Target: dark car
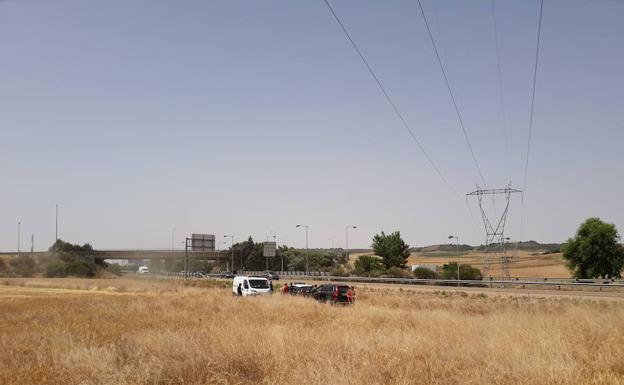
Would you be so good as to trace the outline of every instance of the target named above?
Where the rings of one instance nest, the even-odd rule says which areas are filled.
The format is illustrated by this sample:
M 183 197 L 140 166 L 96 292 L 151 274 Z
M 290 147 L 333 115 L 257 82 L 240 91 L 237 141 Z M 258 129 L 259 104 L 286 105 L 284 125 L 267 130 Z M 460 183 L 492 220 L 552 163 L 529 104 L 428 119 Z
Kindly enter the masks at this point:
M 325 285 L 318 286 L 312 293 L 313 296 L 317 301 L 330 303 L 335 304 L 339 303 L 342 304 L 348 304 L 349 300 L 347 297 L 347 292 L 349 289 L 349 285 L 339 284 L 323 284 Z
M 279 280 L 279 275 L 276 273 L 272 271 L 266 271 L 261 275 L 265 278 L 271 280 Z
M 235 276 L 232 272 L 226 271 L 227 272 L 223 272 L 219 273 L 219 277 L 222 278 L 231 279 L 235 277 Z

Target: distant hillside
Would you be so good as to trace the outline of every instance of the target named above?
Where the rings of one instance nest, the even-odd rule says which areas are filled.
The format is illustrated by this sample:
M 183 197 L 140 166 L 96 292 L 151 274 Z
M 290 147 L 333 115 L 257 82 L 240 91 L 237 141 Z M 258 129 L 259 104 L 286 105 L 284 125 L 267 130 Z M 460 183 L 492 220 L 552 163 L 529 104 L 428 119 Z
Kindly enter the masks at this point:
M 516 242 L 512 241 L 507 242 L 510 249 L 514 249 L 517 247 L 519 250 L 530 251 L 539 251 L 560 252 L 562 244 L 558 243 L 541 243 L 531 240 L 530 241 L 518 242 L 516 246 Z M 484 250 L 486 245 L 481 245 L 475 248 L 477 250 Z
M 515 249 L 516 247 L 520 250 L 529 251 L 537 251 L 560 252 L 562 244 L 558 243 L 541 243 L 531 240 L 530 241 L 518 242 L 517 247 L 515 241 L 510 241 L 507 246 L 511 249 Z M 442 244 L 438 245 L 432 245 L 428 246 L 411 248 L 410 251 L 415 252 L 434 252 L 438 251 L 451 252 L 455 252 L 457 246 L 454 244 Z M 459 251 L 484 250 L 486 245 L 474 246 L 464 244 L 459 244 Z
M 436 251 L 455 252 L 457 249 L 457 245 L 453 244 L 443 244 L 439 245 L 433 245 L 417 248 L 411 248 L 410 251 L 417 252 L 432 252 Z M 469 251 L 474 249 L 474 247 L 470 245 L 464 244 L 459 244 L 459 251 Z

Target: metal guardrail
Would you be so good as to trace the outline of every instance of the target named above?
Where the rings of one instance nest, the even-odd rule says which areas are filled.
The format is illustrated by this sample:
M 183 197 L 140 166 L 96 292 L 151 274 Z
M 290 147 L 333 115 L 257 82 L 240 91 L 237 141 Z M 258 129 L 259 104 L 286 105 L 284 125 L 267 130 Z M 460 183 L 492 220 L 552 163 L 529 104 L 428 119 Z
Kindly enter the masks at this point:
M 455 287 L 459 286 L 464 287 L 537 287 L 541 286 L 561 288 L 581 288 L 586 287 L 602 289 L 624 289 L 624 281 L 620 280 L 608 280 L 604 279 L 592 280 L 584 280 L 539 278 L 525 279 L 513 278 L 509 280 L 492 279 L 478 280 L 421 279 L 415 278 L 386 278 L 343 276 L 332 276 L 327 273 L 320 272 L 316 272 L 312 274 L 305 274 L 305 272 L 289 272 L 281 277 L 296 278 L 304 280 L 325 281 L 334 281 L 360 283 L 382 283 L 389 284 L 422 285 L 444 286 Z M 149 273 L 145 275 L 172 277 L 185 277 L 185 272 L 161 272 L 157 273 Z M 193 278 L 218 278 L 218 274 L 205 274 L 194 272 L 188 272 L 186 277 Z M 242 274 L 249 275 L 261 275 L 263 272 L 251 271 L 247 271 Z
M 604 288 L 617 288 L 624 289 L 624 284 L 620 282 L 611 283 L 579 282 L 563 282 L 541 281 L 500 280 L 455 280 L 433 279 L 401 278 L 384 278 L 362 277 L 336 277 L 332 276 L 326 277 L 302 276 L 300 278 L 311 280 L 324 280 L 350 282 L 371 283 L 403 284 L 410 285 L 429 285 L 452 286 L 477 287 L 492 287 L 496 286 L 511 287 L 541 286 L 556 287 L 560 289 L 563 287 L 595 287 L 601 290 Z

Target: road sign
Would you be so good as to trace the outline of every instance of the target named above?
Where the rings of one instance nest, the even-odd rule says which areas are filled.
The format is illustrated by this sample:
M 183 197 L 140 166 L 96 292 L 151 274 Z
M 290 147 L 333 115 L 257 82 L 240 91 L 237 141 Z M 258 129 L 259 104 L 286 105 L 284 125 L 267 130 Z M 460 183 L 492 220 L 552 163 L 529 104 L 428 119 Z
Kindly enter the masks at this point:
M 209 234 L 192 234 L 191 239 L 191 251 L 215 251 L 215 235 Z
M 264 243 L 263 252 L 263 256 L 266 257 L 275 257 L 276 255 L 276 242 L 273 242 L 267 241 L 265 242 Z

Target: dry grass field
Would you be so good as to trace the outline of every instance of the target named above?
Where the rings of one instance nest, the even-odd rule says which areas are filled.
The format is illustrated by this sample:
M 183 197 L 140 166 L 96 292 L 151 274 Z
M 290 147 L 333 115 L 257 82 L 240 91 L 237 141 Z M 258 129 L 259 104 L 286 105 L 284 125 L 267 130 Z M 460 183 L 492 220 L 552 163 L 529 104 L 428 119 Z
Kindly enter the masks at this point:
M 174 280 L 152 280 L 9 279 L 0 281 L 0 384 L 392 384 L 624 384 L 624 309 L 622 302 L 526 297 L 505 297 L 445 291 L 425 291 L 377 288 L 359 289 L 357 306 L 345 308 L 319 304 L 309 299 L 278 295 L 259 298 L 234 298 L 226 288 L 203 281 L 190 286 Z

